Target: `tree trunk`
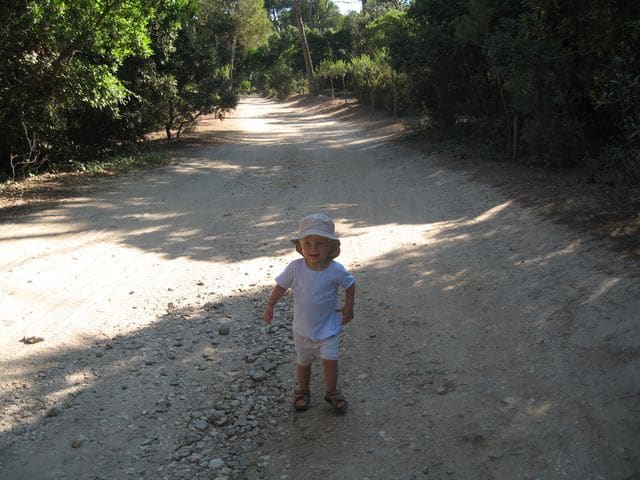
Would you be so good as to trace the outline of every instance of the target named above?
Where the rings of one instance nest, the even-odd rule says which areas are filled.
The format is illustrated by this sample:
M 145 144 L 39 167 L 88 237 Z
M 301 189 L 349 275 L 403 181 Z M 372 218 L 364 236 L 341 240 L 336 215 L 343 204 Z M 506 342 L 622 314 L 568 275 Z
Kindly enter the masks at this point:
M 394 119 L 397 119 L 397 96 L 398 98 L 395 78 L 392 83 L 393 89 L 393 109 Z
M 345 105 L 347 102 L 346 86 L 345 81 L 345 75 L 342 75 L 343 94 L 344 100 Z
M 229 78 L 231 83 L 233 83 L 234 66 L 235 58 L 235 54 L 237 46 L 237 36 L 234 36 L 233 39 L 231 46 L 231 54 L 230 65 Z
M 517 157 L 518 143 L 518 126 L 519 128 L 518 121 L 518 115 L 514 113 L 513 122 L 513 126 L 512 149 L 512 161 L 516 161 Z
M 166 118 L 165 127 L 165 129 L 167 137 L 167 141 L 171 141 L 172 139 L 172 125 L 175 118 L 174 110 L 172 101 L 170 101 L 168 113 L 168 118 Z
M 304 25 L 301 14 L 301 9 L 300 0 L 294 0 L 294 11 L 296 23 L 300 34 L 303 53 L 305 62 L 309 93 L 310 96 L 315 96 L 316 92 L 313 69 L 312 61 L 306 36 Z
M 513 132 L 511 128 L 511 121 L 507 104 L 502 86 L 501 78 L 498 72 L 497 74 L 497 83 L 499 91 L 500 96 L 502 101 L 505 118 L 507 143 L 511 154 L 514 152 L 512 141 L 514 137 Z

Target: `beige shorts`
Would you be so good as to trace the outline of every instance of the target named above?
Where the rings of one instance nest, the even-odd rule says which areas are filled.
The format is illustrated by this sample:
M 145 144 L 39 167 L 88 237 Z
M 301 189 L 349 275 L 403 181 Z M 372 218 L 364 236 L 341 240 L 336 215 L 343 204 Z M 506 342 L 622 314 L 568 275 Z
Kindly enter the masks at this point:
M 317 341 L 294 334 L 294 344 L 296 352 L 298 365 L 305 366 L 311 365 L 317 357 L 324 360 L 338 360 L 339 346 L 339 339 L 337 334 L 322 340 Z

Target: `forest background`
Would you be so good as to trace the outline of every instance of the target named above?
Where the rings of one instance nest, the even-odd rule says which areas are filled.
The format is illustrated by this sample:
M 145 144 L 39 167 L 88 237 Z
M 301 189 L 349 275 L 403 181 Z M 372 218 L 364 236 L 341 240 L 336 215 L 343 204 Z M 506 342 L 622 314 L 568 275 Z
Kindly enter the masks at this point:
M 223 116 L 236 105 L 240 94 L 254 92 L 285 98 L 293 94 L 355 96 L 360 103 L 412 120 L 413 133 L 419 137 L 457 139 L 500 159 L 558 167 L 585 168 L 593 179 L 603 170 L 618 183 L 640 183 L 640 3 L 623 0 L 597 0 L 575 3 L 556 0 L 464 0 L 362 1 L 360 11 L 343 15 L 331 0 L 7 0 L 0 7 L 0 173 L 10 181 L 44 171 L 82 170 L 117 160 L 129 161 L 144 155 L 140 147 L 149 132 L 163 130 L 170 141 L 194 127 L 203 115 Z

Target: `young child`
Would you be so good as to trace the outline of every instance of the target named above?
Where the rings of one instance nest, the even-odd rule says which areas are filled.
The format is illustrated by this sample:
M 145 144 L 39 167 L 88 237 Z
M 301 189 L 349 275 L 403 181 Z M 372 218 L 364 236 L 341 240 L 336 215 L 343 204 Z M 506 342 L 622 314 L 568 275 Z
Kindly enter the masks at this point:
M 296 372 L 298 387 L 294 394 L 293 408 L 299 411 L 306 410 L 310 403 L 310 387 L 311 367 L 317 356 L 322 360 L 326 393 L 325 400 L 330 403 L 336 413 L 344 413 L 348 407 L 347 401 L 337 388 L 338 378 L 338 358 L 339 342 L 338 335 L 343 325 L 352 320 L 355 296 L 355 278 L 342 265 L 334 260 L 340 254 L 340 243 L 335 233 L 335 226 L 332 220 L 324 214 L 314 213 L 303 218 L 300 222 L 298 235 L 291 240 L 303 258 L 295 260 L 289 264 L 281 274 L 276 277 L 276 283 L 263 313 L 263 321 L 271 325 L 273 320 L 274 308 L 289 288 L 294 294 L 294 314 L 293 325 L 294 343 L 297 357 Z M 345 289 L 345 302 L 341 308 L 338 293 L 340 288 Z

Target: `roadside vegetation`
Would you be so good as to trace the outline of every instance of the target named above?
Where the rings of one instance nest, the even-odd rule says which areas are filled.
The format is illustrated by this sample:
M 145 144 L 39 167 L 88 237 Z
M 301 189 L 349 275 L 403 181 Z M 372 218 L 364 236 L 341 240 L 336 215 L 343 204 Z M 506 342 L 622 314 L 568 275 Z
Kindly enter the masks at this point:
M 149 132 L 163 131 L 169 141 L 192 129 L 203 115 L 223 115 L 236 106 L 240 94 L 251 92 L 285 98 L 294 94 L 324 94 L 337 98 L 354 96 L 373 111 L 386 111 L 398 117 L 412 118 L 415 136 L 443 137 L 471 144 L 497 158 L 555 168 L 585 168 L 594 180 L 603 174 L 619 183 L 640 183 L 640 3 L 602 0 L 577 8 L 571 3 L 549 0 L 420 0 L 387 2 L 363 0 L 360 11 L 342 15 L 333 0 L 5 0 L 0 7 L 0 170 L 5 178 L 16 179 L 44 171 L 88 168 L 118 158 L 142 156 L 138 149 Z

